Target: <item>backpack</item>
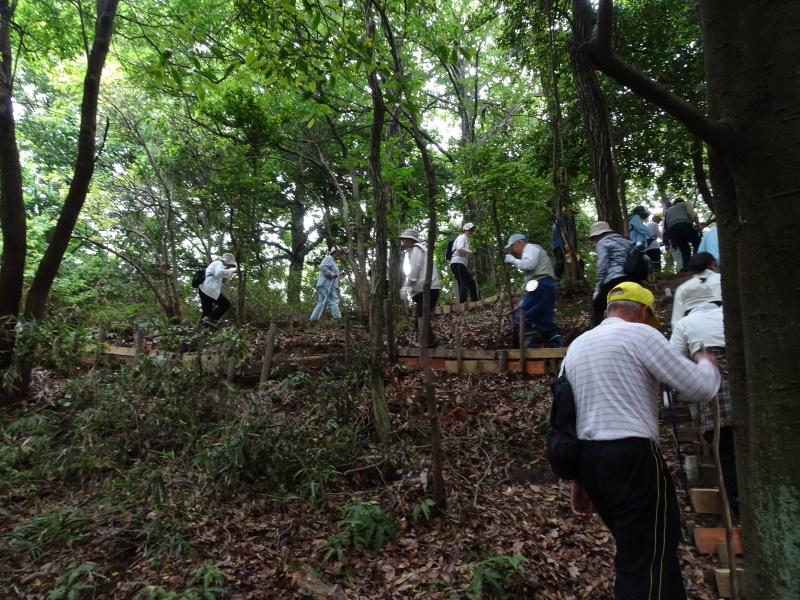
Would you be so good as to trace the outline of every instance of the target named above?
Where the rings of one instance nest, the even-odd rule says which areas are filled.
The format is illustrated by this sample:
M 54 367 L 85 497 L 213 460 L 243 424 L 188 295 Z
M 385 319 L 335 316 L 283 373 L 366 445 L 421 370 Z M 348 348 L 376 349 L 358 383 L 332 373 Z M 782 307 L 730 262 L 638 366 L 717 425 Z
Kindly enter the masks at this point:
M 453 255 L 453 247 L 455 240 L 455 238 L 448 242 L 445 252 L 445 257 L 448 262 L 452 259 Z
M 194 273 L 192 277 L 191 282 L 192 287 L 197 288 L 205 282 L 206 276 L 206 268 L 204 267 Z
M 644 248 L 642 244 L 635 244 L 630 248 L 623 270 L 625 275 L 640 281 L 647 279 L 649 268 L 649 257 L 646 256 Z
M 564 371 L 552 385 L 553 397 L 547 441 L 546 457 L 554 474 L 561 479 L 570 480 L 577 479 L 579 474 L 579 443 L 576 431 L 576 411 L 573 391 Z

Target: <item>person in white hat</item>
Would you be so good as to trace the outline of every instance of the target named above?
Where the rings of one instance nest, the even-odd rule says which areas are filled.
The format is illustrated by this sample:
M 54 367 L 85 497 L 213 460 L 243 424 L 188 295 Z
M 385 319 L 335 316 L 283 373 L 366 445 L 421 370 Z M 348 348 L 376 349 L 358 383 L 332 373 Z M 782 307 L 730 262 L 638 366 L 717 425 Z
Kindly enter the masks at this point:
M 521 234 L 512 234 L 505 247 L 505 262 L 514 265 L 524 273 L 526 290 L 514 315 L 514 325 L 518 328 L 520 321 L 520 310 L 524 311 L 526 325 L 525 348 L 534 348 L 537 333 L 548 347 L 561 348 L 565 346 L 560 330 L 554 321 L 557 290 L 553 265 L 548 255 L 542 247 L 527 241 L 527 237 Z
M 673 310 L 671 320 L 672 327 L 675 327 L 678 321 L 684 317 L 688 310 L 685 305 L 685 297 L 694 287 L 707 284 L 712 286 L 715 292 L 721 296 L 721 276 L 717 271 L 717 264 L 714 256 L 706 252 L 696 254 L 690 259 L 687 266 L 693 274 L 691 278 L 677 287 L 674 294 Z
M 423 314 L 423 290 L 427 266 L 427 249 L 420 239 L 418 230 L 413 229 L 406 229 L 399 237 L 404 250 L 408 251 L 409 265 L 409 272 L 404 286 L 410 290 L 411 296 L 416 306 L 415 321 L 415 331 L 419 332 L 419 319 Z M 434 263 L 431 281 L 430 299 L 431 314 L 438 301 L 441 287 L 439 273 Z M 432 348 L 441 347 L 438 338 L 434 332 L 431 322 L 428 334 L 427 347 Z
M 232 253 L 224 253 L 220 259 L 213 262 L 207 266 L 205 279 L 198 288 L 202 312 L 200 324 L 218 328 L 221 317 L 227 312 L 231 305 L 230 301 L 221 293 L 222 285 L 238 271 L 237 264 Z
M 698 351 L 704 350 L 715 357 L 719 365 L 722 378 L 717 396 L 720 410 L 720 424 L 719 457 L 722 468 L 724 485 L 733 517 L 739 517 L 738 485 L 733 431 L 735 424 L 727 374 L 727 364 L 725 346 L 724 322 L 721 291 L 718 283 L 707 280 L 698 283 L 687 290 L 683 298 L 683 307 L 687 313 L 674 324 L 670 342 L 681 354 L 690 358 Z M 713 411 L 713 401 L 698 402 L 702 434 L 708 442 L 712 442 L 714 426 Z M 690 260 L 690 264 L 704 253 L 699 253 Z
M 631 242 L 617 233 L 604 221 L 597 221 L 591 225 L 588 239 L 596 243 L 597 261 L 595 291 L 593 297 L 593 326 L 597 326 L 603 321 L 607 303 L 606 298 L 609 291 L 620 283 L 627 281 L 641 283 L 640 281 L 628 276 L 624 272 L 625 265 L 632 246 Z
M 452 248 L 452 257 L 450 261 L 450 268 L 458 284 L 459 300 L 462 304 L 467 301 L 468 294 L 472 301 L 474 302 L 479 300 L 478 290 L 475 282 L 468 270 L 468 257 L 474 253 L 469 247 L 470 236 L 475 232 L 476 225 L 470 222 L 464 224 L 462 229 L 463 233 L 454 240 Z
M 322 261 L 320 265 L 320 272 L 316 285 L 316 289 L 318 296 L 318 302 L 310 317 L 310 321 L 319 320 L 327 305 L 331 310 L 331 314 L 334 319 L 340 319 L 342 315 L 339 308 L 339 298 L 338 293 L 340 277 L 346 275 L 346 272 L 340 270 L 336 262 L 345 252 L 336 246 Z

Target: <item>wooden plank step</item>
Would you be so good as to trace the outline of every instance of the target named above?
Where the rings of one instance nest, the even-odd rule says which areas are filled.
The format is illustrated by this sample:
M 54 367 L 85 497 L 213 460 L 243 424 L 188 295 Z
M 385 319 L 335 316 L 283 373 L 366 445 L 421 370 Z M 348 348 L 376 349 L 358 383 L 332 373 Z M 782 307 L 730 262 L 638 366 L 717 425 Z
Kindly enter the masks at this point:
M 689 490 L 690 502 L 693 512 L 705 514 L 722 514 L 722 505 L 720 497 L 720 493 L 718 489 L 702 488 L 693 488 Z
M 718 550 L 717 545 L 726 542 L 726 533 L 724 528 L 695 527 L 693 531 L 694 542 L 700 553 L 705 554 L 717 554 Z M 741 531 L 738 527 L 734 529 L 734 548 L 737 555 L 742 555 Z
M 525 352 L 526 359 L 533 359 L 564 358 L 567 352 L 568 348 L 537 348 L 533 349 L 527 349 Z M 510 349 L 506 351 L 508 359 L 520 359 L 520 349 Z
M 681 426 L 677 428 L 677 435 L 678 441 L 683 443 L 700 442 L 700 432 L 698 427 L 694 427 Z
M 714 570 L 718 595 L 722 598 L 731 598 L 731 585 L 730 568 L 715 568 Z M 746 597 L 744 587 L 744 569 L 736 567 L 736 573 L 737 581 L 739 585 L 739 599 L 744 600 Z

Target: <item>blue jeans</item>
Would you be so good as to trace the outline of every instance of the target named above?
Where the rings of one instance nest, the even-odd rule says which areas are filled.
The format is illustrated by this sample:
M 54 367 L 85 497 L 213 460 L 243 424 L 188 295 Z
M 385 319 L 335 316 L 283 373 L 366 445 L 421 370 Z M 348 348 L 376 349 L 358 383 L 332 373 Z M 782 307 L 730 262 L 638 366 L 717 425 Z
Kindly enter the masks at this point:
M 330 307 L 333 318 L 338 319 L 342 317 L 339 307 L 338 289 L 328 285 L 317 286 L 318 302 L 311 315 L 310 320 L 319 320 L 326 307 Z
M 525 311 L 526 332 L 535 328 L 544 340 L 548 340 L 555 335 L 560 335 L 560 330 L 554 321 L 554 313 L 557 289 L 554 280 L 549 277 L 545 277 L 538 280 L 538 288 L 532 292 L 526 292 L 518 308 Z M 514 326 L 519 327 L 520 315 L 519 310 L 514 314 Z

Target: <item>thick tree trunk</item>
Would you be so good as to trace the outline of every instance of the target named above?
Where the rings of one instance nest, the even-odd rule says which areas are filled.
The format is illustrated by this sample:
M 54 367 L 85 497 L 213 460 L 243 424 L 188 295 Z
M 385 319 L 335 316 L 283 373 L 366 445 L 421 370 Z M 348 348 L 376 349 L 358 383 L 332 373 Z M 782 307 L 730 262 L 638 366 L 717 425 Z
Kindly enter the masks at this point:
M 96 135 L 96 122 L 101 75 L 109 48 L 118 4 L 120 0 L 98 0 L 94 39 L 89 56 L 87 70 L 84 81 L 77 157 L 72 181 L 58 220 L 52 234 L 50 242 L 39 264 L 28 294 L 25 309 L 25 317 L 39 319 L 43 316 L 51 287 L 71 238 L 73 230 L 86 198 L 95 167 Z
M 733 123 L 737 134 L 730 144 L 716 146 L 712 151 L 711 174 L 721 245 L 726 334 L 736 427 L 736 439 L 748 597 L 784 600 L 800 597 L 800 480 L 796 474 L 800 458 L 800 417 L 800 354 L 797 350 L 800 328 L 796 307 L 800 284 L 800 264 L 794 258 L 800 251 L 800 244 L 793 232 L 800 199 L 800 120 L 797 109 L 800 97 L 797 67 L 800 62 L 800 4 L 787 2 L 740 4 L 738 9 L 720 1 L 698 3 L 704 35 L 709 112 L 712 118 Z
M 708 116 L 619 59 L 612 50 L 612 0 L 601 0 L 597 34 L 588 47 L 594 65 L 680 120 L 709 146 L 709 164 L 720 238 L 727 355 L 733 401 L 747 597 L 787 600 L 800 597 L 800 480 L 796 473 L 800 457 L 800 438 L 797 434 L 800 411 L 800 354 L 797 350 L 800 328 L 796 305 L 800 286 L 800 263 L 793 258 L 800 252 L 800 243 L 794 233 L 794 220 L 800 200 L 800 116 L 800 78 L 796 75 L 800 57 L 800 3 L 790 1 L 759 3 L 731 3 L 724 0 L 695 0 L 695 5 L 704 35 Z
M 22 296 L 27 245 L 26 230 L 26 218 L 23 196 L 22 172 L 16 139 L 12 97 L 13 87 L 13 60 L 10 41 L 10 26 L 13 10 L 7 0 L 0 0 L 0 51 L 2 58 L 0 77 L 0 226 L 2 230 L 3 244 L 0 259 L 0 342 L 0 370 L 7 369 L 10 365 L 16 338 L 15 329 Z
M 598 214 L 599 219 L 608 222 L 612 229 L 623 234 L 627 225 L 621 210 L 617 180 L 618 170 L 613 152 L 614 140 L 607 102 L 598 82 L 594 69 L 588 62 L 582 50 L 583 44 L 590 39 L 592 28 L 592 8 L 589 0 L 573 0 L 573 43 L 570 50 L 570 59 L 579 100 L 586 122 Z

